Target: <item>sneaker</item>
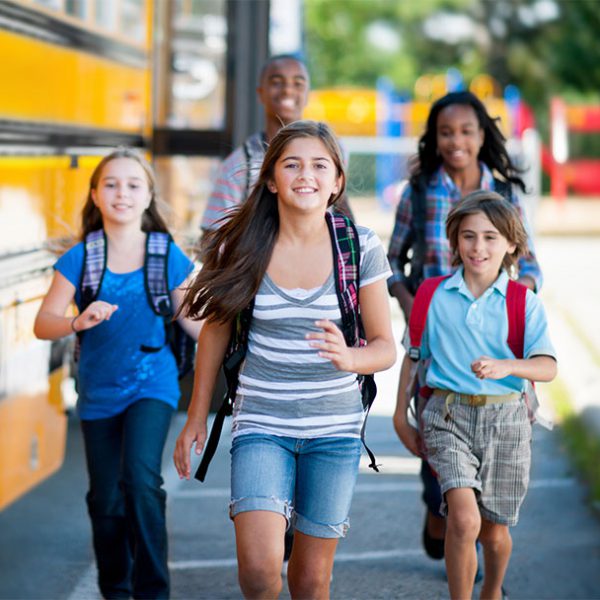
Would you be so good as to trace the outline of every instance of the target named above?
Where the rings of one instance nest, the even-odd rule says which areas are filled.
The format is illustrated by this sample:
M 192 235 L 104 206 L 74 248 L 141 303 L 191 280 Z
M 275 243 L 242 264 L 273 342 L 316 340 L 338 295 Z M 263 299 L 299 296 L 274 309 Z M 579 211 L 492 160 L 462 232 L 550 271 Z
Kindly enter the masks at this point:
M 422 537 L 423 539 L 423 545 L 426 553 L 431 559 L 440 560 L 444 558 L 444 539 L 437 539 L 430 536 L 427 525 L 429 512 L 427 511 L 425 516 L 425 520 Z

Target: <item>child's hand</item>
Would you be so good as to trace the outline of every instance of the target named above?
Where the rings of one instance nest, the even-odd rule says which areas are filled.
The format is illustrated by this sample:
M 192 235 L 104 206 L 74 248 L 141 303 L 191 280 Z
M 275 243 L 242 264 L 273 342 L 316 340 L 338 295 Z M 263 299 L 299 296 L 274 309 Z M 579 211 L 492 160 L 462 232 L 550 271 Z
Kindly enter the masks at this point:
M 195 443 L 195 452 L 198 456 L 203 450 L 207 435 L 206 424 L 202 424 L 188 419 L 184 428 L 179 435 L 176 442 L 173 458 L 175 466 L 180 478 L 190 479 L 190 472 L 191 468 L 190 453 L 192 445 Z
M 94 327 L 106 320 L 109 320 L 112 315 L 118 308 L 118 306 L 102 301 L 94 301 L 84 311 L 73 320 L 72 325 L 73 329 L 78 332 L 86 330 Z
M 411 426 L 406 419 L 407 418 L 396 411 L 393 416 L 393 423 L 395 431 L 405 447 L 414 455 L 418 457 L 422 457 L 420 436 L 418 430 Z
M 501 379 L 511 375 L 510 362 L 507 360 L 501 360 L 495 359 L 485 356 L 481 356 L 473 361 L 471 364 L 471 369 L 478 379 Z
M 341 371 L 354 372 L 354 363 L 351 349 L 347 346 L 343 335 L 339 328 L 332 322 L 328 320 L 320 320 L 315 322 L 315 325 L 323 330 L 323 332 L 313 333 L 306 334 L 306 338 L 310 340 L 317 340 L 309 344 L 311 347 L 319 349 L 319 356 L 330 360 L 336 368 Z

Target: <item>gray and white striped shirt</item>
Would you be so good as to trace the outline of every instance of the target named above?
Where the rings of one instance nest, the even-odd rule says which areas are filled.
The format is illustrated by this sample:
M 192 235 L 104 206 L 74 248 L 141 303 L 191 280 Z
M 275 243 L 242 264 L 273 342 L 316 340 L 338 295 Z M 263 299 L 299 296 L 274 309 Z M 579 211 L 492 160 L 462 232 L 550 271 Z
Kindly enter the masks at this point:
M 234 408 L 232 432 L 233 436 L 251 433 L 263 433 L 301 438 L 328 437 L 359 437 L 364 417 L 356 374 L 338 371 L 329 360 L 319 357 L 317 349 L 311 347 L 305 337 L 308 332 L 318 330 L 314 321 L 321 319 L 329 319 L 341 327 L 341 315 L 332 272 L 323 286 L 310 290 L 286 290 L 279 287 L 265 274 L 256 297 L 249 337 L 248 353 L 240 371 L 238 391 Z M 364 227 L 357 227 L 361 246 L 360 280 L 361 287 L 388 277 L 391 273 L 383 246 L 375 233 Z

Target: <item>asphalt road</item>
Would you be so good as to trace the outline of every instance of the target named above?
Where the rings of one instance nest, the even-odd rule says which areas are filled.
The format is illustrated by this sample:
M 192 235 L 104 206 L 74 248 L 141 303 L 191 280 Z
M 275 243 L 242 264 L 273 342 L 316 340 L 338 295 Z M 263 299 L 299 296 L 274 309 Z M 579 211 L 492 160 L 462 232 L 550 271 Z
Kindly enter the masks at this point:
M 375 414 L 369 418 L 368 439 L 383 466 L 381 475 L 361 471 L 351 513 L 351 527 L 348 537 L 339 544 L 332 585 L 332 597 L 341 599 L 410 598 L 446 598 L 447 592 L 443 564 L 428 559 L 419 546 L 423 515 L 416 461 L 407 454 L 394 437 L 389 416 Z M 534 459 L 531 485 L 518 526 L 513 529 L 514 551 L 506 581 L 511 598 L 548 599 L 600 598 L 600 523 L 587 506 L 585 489 L 576 479 L 560 444 L 558 430 L 551 433 L 537 427 L 534 437 Z M 70 427 L 68 459 L 59 473 L 0 514 L 0 598 L 100 598 L 95 588 L 89 529 L 84 501 L 86 483 L 78 427 L 74 421 Z M 228 436 L 225 435 L 205 484 L 178 481 L 166 456 L 166 484 L 170 491 L 169 510 L 170 556 L 174 598 L 241 598 L 236 577 L 233 528 L 227 516 L 228 490 Z M 183 422 L 177 418 L 172 429 L 174 436 Z M 173 436 L 167 448 L 172 449 Z

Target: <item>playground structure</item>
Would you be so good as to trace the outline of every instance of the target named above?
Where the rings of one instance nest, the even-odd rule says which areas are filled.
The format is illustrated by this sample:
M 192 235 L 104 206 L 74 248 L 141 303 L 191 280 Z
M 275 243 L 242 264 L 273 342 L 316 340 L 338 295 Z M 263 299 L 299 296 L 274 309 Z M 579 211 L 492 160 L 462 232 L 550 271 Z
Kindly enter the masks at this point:
M 590 105 L 568 105 L 560 98 L 552 98 L 550 112 L 551 138 L 551 151 L 544 149 L 542 157 L 542 163 L 545 171 L 549 173 L 551 185 L 551 195 L 558 200 L 564 200 L 569 189 L 580 195 L 595 195 L 600 194 L 600 159 L 569 159 L 569 132 L 593 133 L 600 132 L 600 106 Z
M 406 177 L 408 159 L 417 150 L 417 140 L 423 131 L 431 103 L 448 92 L 465 89 L 466 85 L 458 71 L 451 69 L 444 75 L 424 75 L 418 79 L 411 94 L 396 91 L 391 83 L 383 78 L 378 81 L 376 89 L 354 89 L 350 88 L 319 90 L 312 91 L 305 114 L 307 118 L 327 121 L 340 137 L 348 155 L 375 155 L 375 195 L 385 204 L 384 196 L 390 185 Z M 541 143 L 532 110 L 522 99 L 517 86 L 509 85 L 503 90 L 493 78 L 486 74 L 480 74 L 469 83 L 468 88 L 482 100 L 490 114 L 499 119 L 499 125 L 508 142 L 509 151 L 519 166 L 525 169 L 524 177 L 533 201 L 540 196 L 542 170 L 549 176 L 552 196 L 558 200 L 565 199 L 568 189 L 579 195 L 600 194 L 600 160 L 586 159 L 569 159 L 568 131 L 587 132 L 600 132 L 600 106 L 569 106 L 561 99 L 553 99 L 551 105 L 551 143 L 549 148 Z

